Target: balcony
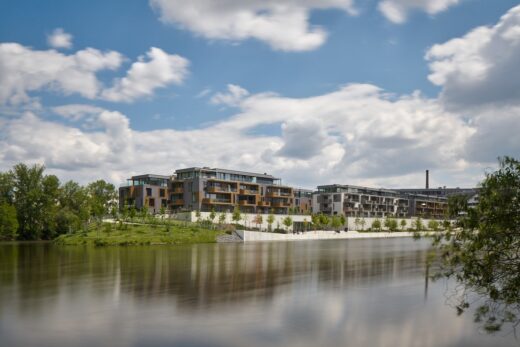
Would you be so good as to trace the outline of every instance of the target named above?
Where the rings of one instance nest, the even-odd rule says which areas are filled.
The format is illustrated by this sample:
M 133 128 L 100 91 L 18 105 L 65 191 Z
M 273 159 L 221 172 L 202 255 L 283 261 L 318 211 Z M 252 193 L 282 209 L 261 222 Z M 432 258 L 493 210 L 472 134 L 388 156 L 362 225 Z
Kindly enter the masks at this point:
M 241 195 L 257 195 L 259 193 L 258 190 L 241 189 L 239 191 L 240 196 Z
M 177 199 L 172 201 L 172 205 L 184 205 L 184 200 L 182 199 Z
M 273 202 L 272 205 L 274 207 L 290 207 L 291 205 L 290 203 L 284 202 Z
M 269 191 L 271 192 L 267 192 L 266 195 L 268 197 L 291 197 L 293 196 L 292 193 L 285 192 L 273 191 Z
M 267 201 L 259 201 L 258 204 L 258 206 L 263 206 L 267 207 L 271 206 L 271 202 Z
M 239 200 L 239 205 L 244 206 L 254 206 L 255 204 L 255 202 L 253 201 L 243 200 Z
M 211 193 L 230 193 L 234 191 L 229 187 L 212 186 L 208 186 L 207 189 L 208 192 Z
M 179 194 L 184 192 L 183 188 L 181 187 L 175 187 L 172 189 L 172 193 L 175 194 Z
M 228 205 L 232 205 L 232 202 L 229 200 L 217 199 L 203 198 L 202 201 L 203 204 L 219 204 Z

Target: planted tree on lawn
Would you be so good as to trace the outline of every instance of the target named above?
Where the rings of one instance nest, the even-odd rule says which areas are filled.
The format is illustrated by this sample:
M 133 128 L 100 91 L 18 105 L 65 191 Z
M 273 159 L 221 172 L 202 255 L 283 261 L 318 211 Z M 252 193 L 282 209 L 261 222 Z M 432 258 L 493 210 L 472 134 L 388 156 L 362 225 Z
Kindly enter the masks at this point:
M 268 232 L 271 232 L 272 230 L 272 224 L 274 223 L 275 219 L 274 215 L 272 213 L 270 214 L 269 214 L 267 218 L 268 228 Z
M 290 227 L 292 226 L 293 222 L 292 218 L 289 216 L 288 216 L 283 219 L 283 223 L 286 228 L 287 233 L 288 232 Z

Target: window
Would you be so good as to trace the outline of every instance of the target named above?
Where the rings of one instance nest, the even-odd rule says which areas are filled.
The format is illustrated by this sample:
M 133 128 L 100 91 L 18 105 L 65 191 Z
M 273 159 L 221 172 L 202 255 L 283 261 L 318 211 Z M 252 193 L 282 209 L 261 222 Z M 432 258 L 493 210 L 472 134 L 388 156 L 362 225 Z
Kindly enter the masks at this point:
M 155 199 L 151 198 L 150 200 L 149 198 L 149 207 L 155 207 Z
M 152 196 L 152 189 L 150 188 L 146 188 L 146 195 L 148 196 Z
M 165 189 L 161 189 L 159 190 L 160 196 L 161 197 L 165 197 Z

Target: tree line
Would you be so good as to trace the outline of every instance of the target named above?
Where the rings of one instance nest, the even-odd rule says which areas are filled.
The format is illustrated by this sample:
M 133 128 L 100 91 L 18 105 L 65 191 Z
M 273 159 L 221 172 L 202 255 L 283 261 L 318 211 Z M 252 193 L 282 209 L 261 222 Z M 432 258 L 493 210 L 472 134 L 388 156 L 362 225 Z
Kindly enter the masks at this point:
M 41 165 L 30 166 L 20 163 L 7 172 L 0 172 L 0 240 L 50 240 L 61 234 L 86 230 L 91 223 L 101 221 L 102 217 L 108 214 L 117 212 L 117 193 L 114 185 L 103 180 L 98 180 L 83 186 L 71 180 L 61 183 L 57 176 L 45 174 L 45 167 Z

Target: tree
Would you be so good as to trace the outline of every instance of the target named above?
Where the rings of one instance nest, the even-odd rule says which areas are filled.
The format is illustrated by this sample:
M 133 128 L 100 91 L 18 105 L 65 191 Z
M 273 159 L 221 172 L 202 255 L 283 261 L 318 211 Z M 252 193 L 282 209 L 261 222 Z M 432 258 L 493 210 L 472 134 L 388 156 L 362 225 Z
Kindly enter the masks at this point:
M 362 227 L 362 231 L 364 231 L 364 227 L 366 223 L 366 220 L 363 218 L 362 217 L 360 223 Z
M 478 305 L 475 309 L 475 320 L 483 325 L 486 331 L 493 332 L 501 329 L 504 324 L 518 325 L 520 321 L 520 258 L 519 254 L 520 244 L 520 162 L 510 157 L 499 158 L 499 169 L 495 172 L 486 174 L 486 179 L 480 184 L 479 202 L 474 210 L 477 217 L 477 229 L 467 227 L 455 234 L 448 232 L 437 234 L 434 244 L 440 249 L 442 258 L 442 268 L 438 275 L 453 278 L 466 290 L 457 296 L 457 313 L 464 313 L 470 306 Z
M 347 217 L 346 219 L 345 215 L 341 214 L 339 218 L 341 226 L 344 226 L 347 222 Z
M 219 224 L 221 224 L 225 223 L 226 219 L 226 214 L 227 213 L 224 212 L 220 213 L 218 221 L 219 221 Z
M 319 228 L 320 224 L 320 218 L 319 214 L 313 214 L 311 217 L 311 221 L 314 227 L 314 230 L 317 230 Z
M 429 230 L 438 231 L 439 229 L 439 222 L 435 220 L 430 220 L 428 223 L 428 228 Z
M 451 222 L 448 220 L 444 220 L 442 224 L 443 225 L 443 229 L 446 230 L 452 231 L 451 230 Z
M 332 216 L 331 221 L 330 223 L 333 230 L 337 231 L 341 226 L 341 221 L 339 217 L 337 216 Z
M 215 219 L 217 214 L 216 213 L 215 208 L 212 207 L 209 215 L 209 218 L 212 223 L 214 222 L 214 218 Z
M 390 231 L 395 231 L 398 229 L 398 225 L 397 221 L 393 218 L 389 217 L 388 216 L 385 220 L 384 224 L 386 228 Z
M 292 218 L 289 216 L 288 216 L 283 219 L 283 223 L 286 228 L 287 232 L 288 232 L 290 227 L 292 226 L 293 222 Z
M 354 221 L 355 227 L 356 225 L 356 230 L 358 230 L 360 225 L 361 225 L 361 221 L 359 217 L 356 217 Z
M 407 221 L 404 219 L 403 218 L 400 222 L 401 230 L 405 230 L 404 229 L 407 225 Z
M 159 213 L 160 213 L 162 219 L 164 219 L 164 217 L 166 213 L 166 208 L 165 206 L 161 206 L 160 209 Z
M 272 230 L 272 224 L 273 224 L 275 220 L 275 217 L 272 213 L 268 215 L 267 219 L 268 227 L 268 231 L 271 232 Z
M 232 220 L 237 224 L 239 223 L 242 217 L 240 210 L 238 206 L 235 206 L 232 215 Z
M 13 174 L 9 172 L 4 173 L 0 172 L 0 203 L 4 203 L 13 204 L 13 198 L 14 194 L 13 187 L 14 189 Z
M 376 219 L 372 222 L 371 227 L 371 228 L 376 230 L 381 231 L 382 227 L 381 222 L 379 219 Z
M 303 220 L 303 224 L 304 232 L 306 232 L 307 231 L 309 222 L 308 222 L 307 218 L 304 218 Z
M 18 224 L 16 209 L 13 205 L 4 202 L 0 204 L 0 240 L 15 240 L 17 236 Z
M 452 218 L 459 217 L 460 214 L 468 211 L 467 196 L 462 194 L 458 194 L 456 195 L 452 195 L 448 197 L 448 215 Z
M 255 217 L 254 222 L 257 226 L 257 227 L 260 231 L 260 226 L 263 222 L 263 218 L 262 215 L 258 214 Z
M 329 217 L 327 215 L 320 213 L 319 216 L 319 223 L 320 227 L 324 228 L 325 227 L 329 225 L 330 221 Z
M 87 186 L 87 190 L 90 198 L 91 212 L 92 217 L 100 221 L 104 216 L 109 214 L 110 208 L 116 204 L 117 194 L 114 185 L 103 180 L 98 180 L 91 183 Z
M 55 211 L 48 211 L 51 199 L 45 196 L 44 187 L 44 166 L 36 165 L 29 167 L 24 164 L 16 164 L 11 171 L 13 186 L 13 199 L 16 210 L 19 227 L 19 237 L 24 240 L 38 240 L 49 233 L 44 229 L 49 226 L 48 219 L 48 214 L 53 214 Z M 50 192 L 50 181 L 48 181 L 46 190 Z
M 413 226 L 415 230 L 415 231 L 419 231 L 423 230 L 424 227 L 422 223 L 422 219 L 419 217 L 413 222 Z

